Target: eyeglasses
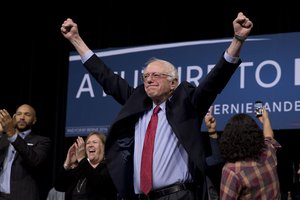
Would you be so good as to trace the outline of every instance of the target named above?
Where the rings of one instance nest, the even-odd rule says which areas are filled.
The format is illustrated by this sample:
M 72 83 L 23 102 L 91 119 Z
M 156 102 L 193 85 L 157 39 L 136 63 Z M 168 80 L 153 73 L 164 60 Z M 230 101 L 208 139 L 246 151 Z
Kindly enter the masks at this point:
M 163 73 L 155 72 L 151 73 L 147 73 L 143 74 L 141 78 L 143 82 L 144 81 L 147 80 L 149 77 L 153 79 L 154 80 L 161 79 L 163 77 L 168 77 L 166 76 L 171 77 L 172 77 L 171 75 Z

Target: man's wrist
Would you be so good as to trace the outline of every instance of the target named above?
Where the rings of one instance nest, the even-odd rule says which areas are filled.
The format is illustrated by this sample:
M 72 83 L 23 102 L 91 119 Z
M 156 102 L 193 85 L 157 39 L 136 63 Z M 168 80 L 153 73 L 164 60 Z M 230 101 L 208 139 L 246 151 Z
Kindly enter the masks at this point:
M 248 38 L 246 37 L 240 36 L 236 34 L 234 34 L 234 38 L 239 41 L 242 42 L 243 42 Z

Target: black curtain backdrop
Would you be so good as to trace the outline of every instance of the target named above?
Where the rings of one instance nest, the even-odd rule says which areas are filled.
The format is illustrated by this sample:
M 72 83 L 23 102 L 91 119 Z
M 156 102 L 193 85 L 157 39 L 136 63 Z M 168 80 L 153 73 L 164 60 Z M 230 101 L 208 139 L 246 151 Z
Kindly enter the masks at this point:
M 75 50 L 71 45 L 60 33 L 60 26 L 67 17 L 73 18 L 78 25 L 81 36 L 92 49 L 101 49 L 111 47 L 124 47 L 221 38 L 233 36 L 232 22 L 239 11 L 243 12 L 255 23 L 251 35 L 269 34 L 300 31 L 300 13 L 296 1 L 268 2 L 253 2 L 233 1 L 221 2 L 183 1 L 179 2 L 147 1 L 132 2 L 108 0 L 104 2 L 88 1 L 84 2 L 64 1 L 59 3 L 43 2 L 43 5 L 31 4 L 27 2 L 10 5 L 2 8 L 1 17 L 1 45 L 2 49 L 0 87 L 0 109 L 5 108 L 12 114 L 20 104 L 28 103 L 34 106 L 37 112 L 38 122 L 35 128 L 40 134 L 50 137 L 53 143 L 52 153 L 48 163 L 44 170 L 44 195 L 51 188 L 58 169 L 63 163 L 67 150 L 75 138 L 64 138 L 66 108 L 68 71 L 68 60 L 69 52 Z M 276 136 L 283 147 L 278 154 L 279 162 L 278 166 L 282 189 L 288 191 L 293 183 L 294 170 L 292 165 L 299 160 L 300 130 L 275 130 Z

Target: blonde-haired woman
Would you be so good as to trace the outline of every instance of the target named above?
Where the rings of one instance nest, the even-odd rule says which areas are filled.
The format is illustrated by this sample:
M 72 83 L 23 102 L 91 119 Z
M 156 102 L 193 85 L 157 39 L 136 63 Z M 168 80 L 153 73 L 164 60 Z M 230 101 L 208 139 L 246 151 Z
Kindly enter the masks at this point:
M 55 189 L 59 191 L 65 192 L 65 199 L 68 200 L 84 199 L 91 200 L 97 199 L 98 200 L 112 200 L 117 199 L 117 194 L 116 189 L 114 185 L 107 169 L 104 157 L 104 153 L 105 143 L 106 138 L 104 134 L 99 132 L 91 132 L 84 141 L 82 137 L 78 137 L 74 143 L 69 149 L 63 166 L 58 177 L 57 178 L 55 184 Z

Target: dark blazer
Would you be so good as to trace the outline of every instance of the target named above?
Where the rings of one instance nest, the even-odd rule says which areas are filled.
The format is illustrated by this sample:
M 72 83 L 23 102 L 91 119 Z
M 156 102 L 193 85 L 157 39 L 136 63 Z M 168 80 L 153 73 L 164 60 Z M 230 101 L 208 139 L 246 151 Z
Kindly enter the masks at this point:
M 12 144 L 15 148 L 16 152 L 12 166 L 11 173 L 11 181 L 10 185 L 11 189 L 11 196 L 12 200 L 40 200 L 39 188 L 39 184 L 37 181 L 41 176 L 41 171 L 40 167 L 43 166 L 44 162 L 46 161 L 51 149 L 51 141 L 49 138 L 37 135 L 32 132 L 23 139 L 18 135 L 16 139 Z M 0 142 L 0 170 L 2 170 L 4 160 L 8 149 L 9 144 L 6 133 L 1 135 Z
M 94 54 L 91 58 L 87 60 L 84 64 L 86 68 L 89 72 L 103 88 L 106 94 L 111 96 L 119 103 L 123 106 L 116 119 L 111 126 L 107 138 L 105 149 L 108 168 L 120 195 L 132 199 L 134 195 L 133 178 L 133 166 L 134 136 L 135 124 L 143 113 L 152 108 L 152 101 L 147 95 L 144 89 L 144 84 L 140 85 L 135 88 L 129 85 L 127 81 L 122 78 L 106 66 L 105 63 Z M 172 97 L 166 103 L 166 114 L 167 119 L 178 139 L 188 153 L 192 166 L 194 166 L 196 171 L 191 172 L 195 180 L 203 192 L 200 196 L 206 196 L 205 173 L 206 164 L 205 159 L 206 155 L 205 150 L 205 144 L 203 140 L 203 134 L 200 134 L 201 126 L 204 117 L 210 107 L 218 95 L 224 88 L 241 62 L 241 60 L 236 64 L 232 64 L 227 62 L 222 55 L 219 61 L 211 71 L 202 81 L 197 87 L 185 81 L 180 83 L 174 92 Z M 208 197 L 200 197 L 200 199 L 204 199 Z
M 88 195 L 87 199 L 92 200 L 117 200 L 117 191 L 113 183 L 109 173 L 107 169 L 105 161 L 102 161 L 95 169 L 90 165 L 86 158 L 81 160 L 78 166 L 74 169 L 66 170 L 62 167 L 61 168 L 59 174 L 56 178 L 54 186 L 57 191 L 65 192 L 65 200 L 72 200 L 72 193 L 80 179 L 86 178 L 86 191 Z

